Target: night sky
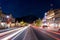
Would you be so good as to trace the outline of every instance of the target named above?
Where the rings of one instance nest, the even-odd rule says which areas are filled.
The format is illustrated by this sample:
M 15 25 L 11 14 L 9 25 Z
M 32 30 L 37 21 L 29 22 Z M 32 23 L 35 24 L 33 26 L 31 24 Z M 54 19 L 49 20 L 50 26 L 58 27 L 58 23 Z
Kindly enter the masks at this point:
M 0 4 L 2 8 L 2 11 L 7 14 L 12 13 L 12 14 L 15 18 L 20 17 L 18 18 L 29 15 L 34 15 L 38 17 L 43 18 L 45 12 L 46 12 L 52 8 L 55 9 L 60 8 L 60 0 L 0 0 Z M 50 5 L 53 4 L 53 6 Z

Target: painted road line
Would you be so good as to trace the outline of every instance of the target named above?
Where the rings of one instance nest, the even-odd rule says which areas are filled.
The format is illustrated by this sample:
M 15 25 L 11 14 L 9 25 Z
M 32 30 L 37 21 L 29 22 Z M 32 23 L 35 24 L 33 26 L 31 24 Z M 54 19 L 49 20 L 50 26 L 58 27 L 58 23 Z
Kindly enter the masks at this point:
M 8 40 L 16 35 L 20 32 L 26 29 L 28 27 L 24 27 L 26 28 L 21 29 L 18 31 L 2 39 L 0 40 Z

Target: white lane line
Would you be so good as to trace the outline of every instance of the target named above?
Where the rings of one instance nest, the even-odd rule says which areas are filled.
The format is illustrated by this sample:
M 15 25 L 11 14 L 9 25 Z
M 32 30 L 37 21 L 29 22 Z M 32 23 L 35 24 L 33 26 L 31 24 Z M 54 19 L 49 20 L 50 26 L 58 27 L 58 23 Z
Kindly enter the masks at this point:
M 0 40 L 8 40 L 19 33 L 20 32 L 26 29 L 28 27 L 24 27 L 26 28 L 21 29 L 18 31 L 2 39 Z

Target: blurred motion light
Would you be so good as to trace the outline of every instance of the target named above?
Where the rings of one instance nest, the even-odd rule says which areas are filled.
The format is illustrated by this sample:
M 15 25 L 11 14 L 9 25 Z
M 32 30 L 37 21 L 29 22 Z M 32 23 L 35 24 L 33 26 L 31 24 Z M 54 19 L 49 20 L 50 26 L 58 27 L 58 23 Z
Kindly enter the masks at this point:
M 45 22 L 43 25 L 47 25 Z
M 51 27 L 54 27 L 54 24 L 50 24 Z

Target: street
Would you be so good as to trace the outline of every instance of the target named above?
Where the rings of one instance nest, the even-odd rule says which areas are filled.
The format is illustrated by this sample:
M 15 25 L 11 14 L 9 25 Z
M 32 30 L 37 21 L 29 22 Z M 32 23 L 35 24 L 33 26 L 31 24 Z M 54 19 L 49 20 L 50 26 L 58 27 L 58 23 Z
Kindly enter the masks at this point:
M 24 30 L 21 34 L 20 31 L 16 36 L 11 39 L 13 40 L 22 40 L 24 37 L 27 30 L 28 29 Z
M 41 29 L 37 28 L 39 29 L 33 28 L 33 30 L 35 33 L 38 39 L 39 40 L 60 40 L 60 35 L 47 31 L 43 29 Z
M 22 28 L 17 28 L 13 30 L 8 31 L 6 32 L 0 33 L 0 40 L 8 40 L 12 38 L 16 35 L 21 32 L 21 33 L 27 28 L 29 27 L 20 27 Z
M 0 0 L 0 40 L 60 40 L 60 0 Z
M 5 33 L 0 33 L 0 40 L 60 40 L 60 34 L 58 33 L 56 33 L 52 31 L 41 29 L 39 27 L 35 27 L 25 26 L 27 27 L 17 28 L 9 31 L 3 32 Z
M 6 28 L 8 29 L 4 29 L 0 30 L 0 33 L 4 32 L 15 29 L 16 28 Z

